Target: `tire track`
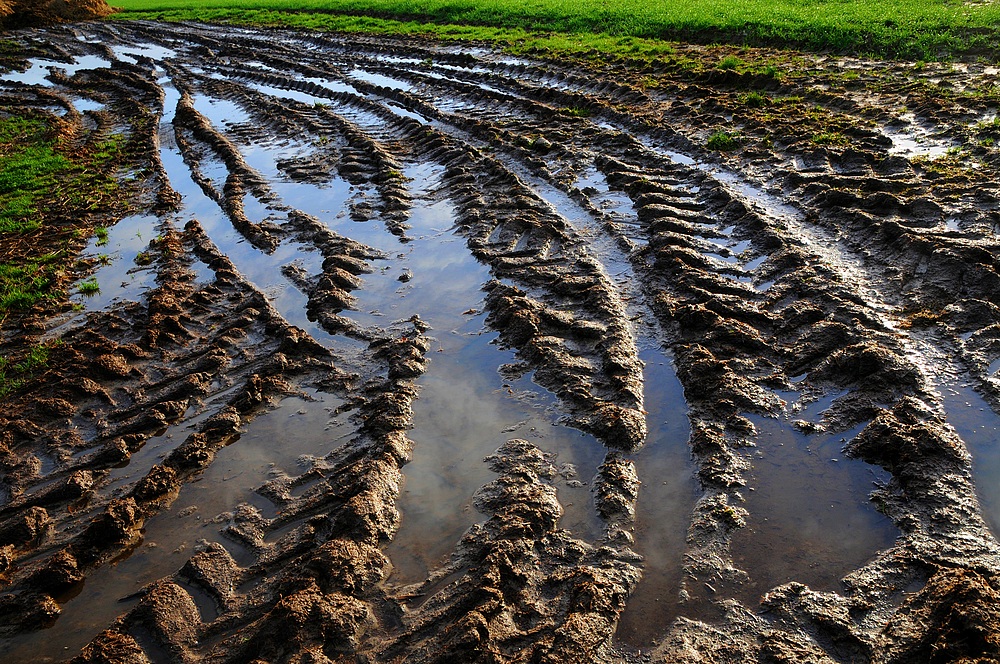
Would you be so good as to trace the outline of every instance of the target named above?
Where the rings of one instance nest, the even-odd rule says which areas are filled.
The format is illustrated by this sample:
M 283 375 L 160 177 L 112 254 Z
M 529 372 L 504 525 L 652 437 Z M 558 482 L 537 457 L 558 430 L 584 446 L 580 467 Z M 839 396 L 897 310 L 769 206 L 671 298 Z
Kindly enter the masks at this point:
M 172 505 L 193 507 L 195 479 L 221 474 L 223 449 L 242 450 L 241 432 L 298 404 L 309 423 L 350 418 L 349 431 L 307 453 L 301 466 L 238 479 L 229 504 L 193 557 L 130 596 L 128 610 L 85 648 L 78 662 L 134 657 L 229 661 L 351 657 L 393 661 L 635 661 L 641 646 L 656 662 L 741 657 L 775 660 L 913 661 L 963 629 L 934 618 L 939 607 L 953 607 L 976 629 L 989 623 L 967 597 L 996 597 L 998 548 L 975 492 L 985 484 L 978 437 L 959 402 L 983 404 L 982 427 L 996 421 L 996 280 L 993 188 L 981 185 L 998 161 L 986 145 L 976 149 L 980 174 L 949 171 L 947 164 L 893 154 L 913 122 L 936 123 L 955 141 L 983 135 L 983 103 L 970 94 L 951 110 L 915 82 L 900 88 L 916 114 L 908 121 L 878 79 L 835 78 L 842 63 L 820 64 L 813 74 L 757 75 L 700 67 L 617 74 L 410 41 L 140 23 L 67 28 L 41 33 L 45 61 L 67 65 L 41 80 L 42 65 L 4 81 L 2 94 L 25 106 L 56 106 L 95 140 L 124 125 L 139 144 L 150 210 L 159 214 L 155 287 L 66 334 L 67 393 L 7 421 L 0 537 L 7 580 L 0 601 L 18 654 L 64 643 L 34 630 L 60 613 L 59 599 L 83 580 L 106 578 L 107 560 L 141 545 L 140 529 L 167 534 Z M 392 580 L 387 552 L 420 551 L 427 534 L 406 530 L 405 473 L 458 448 L 451 505 L 436 507 L 451 555 L 420 579 Z M 515 414 L 544 403 L 546 416 L 481 417 L 466 447 L 432 439 L 456 377 L 500 391 L 482 405 Z M 725 165 L 701 146 L 719 125 L 738 128 L 744 148 Z M 684 435 L 695 465 L 658 490 L 665 462 L 682 463 Z M 665 557 L 656 554 L 669 535 L 649 524 L 689 514 Z M 576 438 L 537 430 L 554 417 L 587 434 Z M 865 523 L 851 549 L 836 530 L 846 523 Z M 987 401 L 951 385 L 971 379 Z M 90 367 L 101 367 L 103 384 L 83 379 Z M 967 69 L 956 76 L 972 87 L 978 74 Z M 501 349 L 470 340 L 485 332 Z M 826 130 L 805 137 L 795 123 Z M 483 514 L 454 516 L 465 504 Z M 811 523 L 834 523 L 808 537 Z

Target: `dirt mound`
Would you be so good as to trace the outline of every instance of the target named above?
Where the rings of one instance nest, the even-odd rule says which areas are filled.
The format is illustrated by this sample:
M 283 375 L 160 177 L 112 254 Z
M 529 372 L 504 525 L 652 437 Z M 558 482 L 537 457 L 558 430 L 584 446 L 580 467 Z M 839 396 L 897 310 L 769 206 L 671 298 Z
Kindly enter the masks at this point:
M 106 17 L 114 11 L 104 0 L 0 0 L 0 27 L 8 29 L 48 25 L 69 21 L 81 21 Z

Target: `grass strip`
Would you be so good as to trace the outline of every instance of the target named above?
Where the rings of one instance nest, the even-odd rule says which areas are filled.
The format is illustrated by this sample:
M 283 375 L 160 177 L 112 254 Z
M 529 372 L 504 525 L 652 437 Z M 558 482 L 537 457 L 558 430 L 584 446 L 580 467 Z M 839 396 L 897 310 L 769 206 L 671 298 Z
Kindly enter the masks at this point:
M 36 201 L 56 184 L 56 175 L 70 166 L 69 160 L 54 151 L 54 142 L 47 137 L 50 128 L 42 120 L 16 117 L 0 118 L 0 233 L 18 233 L 32 231 L 39 227 Z
M 0 325 L 13 311 L 29 309 L 44 300 L 62 295 L 60 287 L 74 258 L 70 245 L 93 232 L 87 224 L 88 213 L 99 213 L 116 206 L 120 188 L 116 172 L 123 157 L 125 137 L 117 133 L 83 145 L 60 133 L 52 117 L 20 115 L 14 108 L 0 108 L 0 257 Z
M 31 346 L 19 361 L 15 362 L 6 357 L 0 357 L 0 400 L 21 388 L 27 381 L 36 375 L 48 365 L 52 346 L 60 344 L 59 340 L 48 345 L 42 344 Z
M 273 0 L 120 0 L 124 17 L 164 20 L 195 20 L 256 25 L 279 25 L 328 31 L 431 35 L 438 38 L 488 41 L 552 52 L 598 50 L 606 54 L 640 57 L 654 55 L 656 48 L 643 42 L 669 40 L 779 47 L 920 60 L 976 55 L 994 59 L 1000 54 L 1000 3 L 970 3 L 948 0 L 652 0 L 534 0 L 529 2 L 464 0 Z

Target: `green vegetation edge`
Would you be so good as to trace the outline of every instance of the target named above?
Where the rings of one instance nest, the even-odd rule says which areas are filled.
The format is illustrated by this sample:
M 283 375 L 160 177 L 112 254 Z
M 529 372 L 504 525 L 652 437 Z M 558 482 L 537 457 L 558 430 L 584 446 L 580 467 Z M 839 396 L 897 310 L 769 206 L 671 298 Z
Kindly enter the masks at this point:
M 594 53 L 648 60 L 663 52 L 667 41 L 763 46 L 915 60 L 979 57 L 994 61 L 1000 54 L 1000 3 L 968 3 L 943 0 L 688 0 L 681 2 L 663 0 L 535 0 L 531 2 L 462 0 L 245 0 L 234 3 L 230 0 L 117 0 L 121 10 L 117 18 L 177 21 L 190 20 L 248 25 L 283 26 L 326 31 L 434 36 L 443 39 L 497 42 L 512 50 L 561 54 Z

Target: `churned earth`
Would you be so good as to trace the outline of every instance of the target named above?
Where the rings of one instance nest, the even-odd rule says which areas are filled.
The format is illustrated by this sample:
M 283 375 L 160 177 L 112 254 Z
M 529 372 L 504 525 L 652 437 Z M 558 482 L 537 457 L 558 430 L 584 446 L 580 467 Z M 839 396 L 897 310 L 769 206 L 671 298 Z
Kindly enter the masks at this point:
M 5 662 L 893 662 L 1000 661 L 1000 417 L 999 71 L 985 64 L 898 63 L 681 44 L 665 62 L 598 65 L 516 57 L 472 45 L 183 24 L 118 21 L 9 32 L 0 87 L 2 112 L 43 116 L 84 145 L 115 134 L 133 146 L 120 170 L 129 211 L 100 221 L 68 212 L 52 223 L 107 223 L 108 235 L 83 247 L 77 277 L 98 282 L 97 294 L 76 292 L 3 322 L 4 357 L 41 344 L 51 349 L 47 367 L 5 398 L 0 419 L 0 647 Z M 4 238 L 4 257 L 18 251 L 16 239 Z

